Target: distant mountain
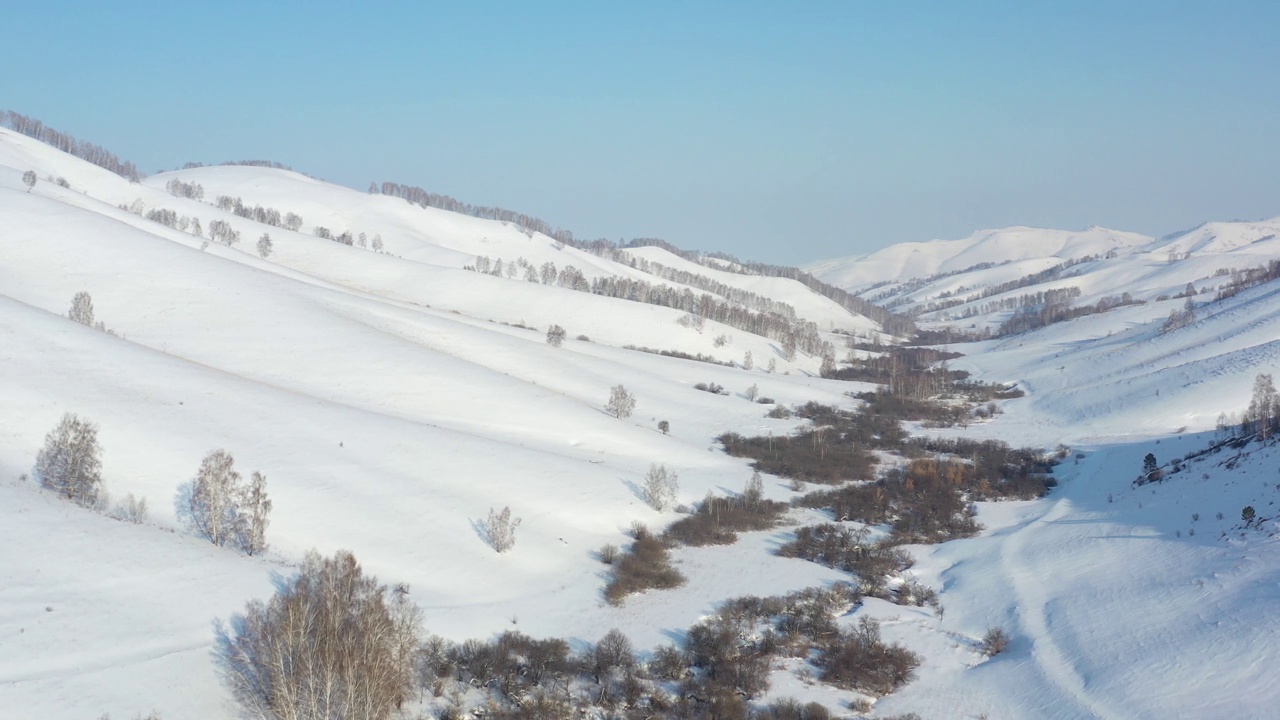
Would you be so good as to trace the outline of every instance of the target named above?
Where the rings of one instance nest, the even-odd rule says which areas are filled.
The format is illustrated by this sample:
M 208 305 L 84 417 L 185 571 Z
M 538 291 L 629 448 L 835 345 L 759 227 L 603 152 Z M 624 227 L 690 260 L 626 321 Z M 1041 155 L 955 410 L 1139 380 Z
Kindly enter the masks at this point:
M 814 262 L 804 268 L 826 282 L 854 292 L 887 281 L 900 282 L 960 271 L 976 266 L 1053 258 L 1067 260 L 1092 255 L 1104 255 L 1112 251 L 1121 252 L 1150 243 L 1152 239 L 1144 235 L 1095 227 L 1080 231 L 1067 231 L 1016 226 L 1002 229 L 981 230 L 963 239 L 903 243 L 890 246 L 867 255 Z

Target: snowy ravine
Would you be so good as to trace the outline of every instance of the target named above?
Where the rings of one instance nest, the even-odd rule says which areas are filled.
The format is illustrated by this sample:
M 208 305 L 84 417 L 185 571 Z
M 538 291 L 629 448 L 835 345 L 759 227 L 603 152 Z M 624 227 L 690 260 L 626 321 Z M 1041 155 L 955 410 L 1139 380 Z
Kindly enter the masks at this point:
M 609 606 L 601 597 L 606 572 L 594 555 L 604 543 L 623 544 L 634 520 L 660 528 L 681 516 L 648 508 L 638 489 L 651 462 L 679 472 L 681 504 L 740 491 L 751 473 L 747 461 L 726 456 L 713 438 L 725 432 L 786 435 L 804 421 L 768 418 L 747 388 L 787 406 L 813 401 L 852 409 L 868 385 L 819 379 L 817 356 L 786 360 L 777 342 L 708 320 L 700 331 L 677 310 L 463 270 L 480 256 L 577 267 L 585 275 L 675 284 L 507 224 L 421 207 L 264 167 L 211 167 L 165 173 L 135 184 L 15 133 L 0 130 L 0 717 L 71 719 L 158 711 L 167 719 L 236 717 L 213 661 L 214 623 L 271 594 L 308 549 L 349 549 L 385 583 L 408 583 L 429 631 L 457 640 L 511 630 L 587 643 L 618 627 L 641 649 L 670 641 L 729 597 L 777 594 L 845 579 L 840 572 L 772 554 L 788 530 L 744 534 L 736 545 L 674 551 L 688 584 Z M 1111 231 L 1051 234 L 1032 248 L 996 238 L 922 258 L 929 244 L 886 252 L 871 269 L 845 268 L 852 289 L 866 276 L 900 280 L 993 262 L 961 285 L 996 284 L 1060 260 L 1116 251 L 1109 265 L 1082 267 L 1085 297 L 1129 291 L 1153 301 L 1003 339 L 950 347 L 966 354 L 951 364 L 983 380 L 1020 383 L 1028 396 L 1003 402 L 1004 415 L 956 433 L 1040 447 L 1070 446 L 1056 489 L 1044 500 L 980 505 L 981 537 L 914 549 L 912 575 L 939 591 L 945 615 L 871 600 L 842 622 L 882 617 L 885 635 L 924 655 L 915 681 L 875 705 L 874 716 L 916 711 L 924 718 L 1267 718 L 1280 704 L 1276 683 L 1280 561 L 1273 526 L 1241 528 L 1244 504 L 1274 518 L 1280 451 L 1258 447 L 1230 468 L 1213 455 L 1159 484 L 1131 486 L 1148 451 L 1163 463 L 1207 445 L 1218 413 L 1243 410 L 1255 375 L 1276 369 L 1280 295 L 1265 284 L 1203 308 L 1194 325 L 1159 333 L 1172 302 L 1153 299 L 1228 267 L 1249 268 L 1273 254 L 1272 240 L 1224 222 L 1190 239 L 1153 240 Z M 232 451 L 242 472 L 263 471 L 275 504 L 265 557 L 247 557 L 197 539 L 176 521 L 174 495 L 215 447 Z M 106 490 L 148 498 L 151 520 L 135 526 L 62 502 L 27 479 L 45 435 L 69 411 L 99 424 Z M 654 247 L 634 255 L 789 304 L 839 348 L 838 328 L 870 338 L 878 327 L 796 282 L 707 269 Z M 228 222 L 242 237 L 232 248 L 147 219 L 120 205 Z M 306 220 L 298 232 L 251 222 L 209 204 L 219 194 L 297 214 Z M 505 505 L 522 519 L 513 551 L 499 555 L 476 533 L 475 522 Z M 777 672 L 771 694 L 841 705 L 852 696 Z M 109 334 L 66 319 L 72 296 L 86 290 Z M 381 237 L 384 253 L 316 238 L 316 226 Z M 603 412 L 611 387 L 622 384 L 637 397 L 636 413 L 620 420 Z M 1012 633 L 1011 649 L 988 660 L 977 640 L 996 625 Z M 164 188 L 172 178 L 203 185 L 205 202 L 171 196 Z M 628 350 L 629 345 L 710 356 L 733 367 Z M 796 496 L 784 480 L 767 478 L 765 496 L 784 501 Z M 552 323 L 568 331 L 562 348 L 544 341 Z M 254 243 L 270 233 L 274 252 L 260 258 Z M 695 383 L 720 383 L 728 396 L 694 390 Z M 40 178 L 30 190 L 21 178 L 30 169 Z

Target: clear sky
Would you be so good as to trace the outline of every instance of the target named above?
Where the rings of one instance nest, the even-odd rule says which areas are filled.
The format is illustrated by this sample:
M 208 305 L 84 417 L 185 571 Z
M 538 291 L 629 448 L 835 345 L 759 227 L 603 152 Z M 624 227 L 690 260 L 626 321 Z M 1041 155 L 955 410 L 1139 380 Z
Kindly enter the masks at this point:
M 750 2 L 237 2 L 42 2 L 6 2 L 0 13 L 0 105 L 106 147 L 149 173 L 194 161 L 271 158 L 331 181 L 365 189 L 370 181 L 396 180 L 459 198 L 535 214 L 584 238 L 657 236 L 688 248 L 723 250 L 748 258 L 792 264 L 870 251 L 896 242 L 961 237 L 981 228 L 1021 224 L 1073 229 L 1095 224 L 1159 235 L 1207 221 L 1280 216 L 1280 2 Z

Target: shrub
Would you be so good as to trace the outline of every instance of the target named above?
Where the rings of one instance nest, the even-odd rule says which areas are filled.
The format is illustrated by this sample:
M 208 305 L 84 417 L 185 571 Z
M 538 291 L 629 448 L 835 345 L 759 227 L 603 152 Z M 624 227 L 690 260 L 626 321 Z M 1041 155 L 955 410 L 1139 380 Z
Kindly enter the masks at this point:
M 728 395 L 729 393 L 724 387 L 716 383 L 712 382 L 713 383 L 696 383 L 694 386 L 695 389 L 720 395 Z
M 608 413 L 618 418 L 625 418 L 630 417 L 634 409 L 636 402 L 634 396 L 621 384 L 612 387 L 610 397 L 605 408 Z
M 788 507 L 785 503 L 764 500 L 762 496 L 762 483 L 756 474 L 748 484 L 743 494 L 737 497 L 717 497 L 709 496 L 700 503 L 694 513 L 672 524 L 664 534 L 664 538 L 670 541 L 692 546 L 731 544 L 737 540 L 736 532 L 765 530 L 775 526 Z M 761 484 L 753 489 L 753 483 Z
M 821 679 L 843 688 L 879 695 L 892 693 L 910 680 L 920 663 L 920 657 L 899 644 L 888 645 L 881 640 L 879 623 L 863 616 L 857 628 L 842 632 L 824 648 L 818 662 L 822 670 Z
M 617 559 L 620 552 L 618 546 L 611 544 L 606 544 L 598 551 L 598 556 L 601 562 L 607 565 L 613 564 Z
M 866 528 L 851 529 L 846 526 L 829 524 L 797 528 L 795 538 L 778 549 L 777 555 L 804 559 L 857 575 L 860 582 L 859 590 L 863 594 L 880 597 L 885 595 L 886 578 L 911 566 L 912 560 L 909 554 L 889 542 L 868 542 L 869 532 Z
M 124 500 L 115 506 L 110 515 L 113 519 L 139 524 L 146 523 L 148 514 L 146 498 L 138 499 L 130 492 Z
M 824 705 L 814 702 L 803 705 L 793 699 L 787 698 L 770 704 L 752 716 L 752 720 L 830 720 L 831 716 L 830 712 Z
M 992 627 L 985 634 L 982 639 L 981 648 L 983 654 L 989 657 L 999 654 L 1008 648 L 1010 638 L 1007 632 L 1003 628 L 997 627 Z
M 786 407 L 779 405 L 775 405 L 766 413 L 766 417 L 777 419 L 788 419 L 792 416 L 792 412 Z
M 339 551 L 332 559 L 310 552 L 299 574 L 266 603 L 251 601 L 242 616 L 233 620 L 230 630 L 220 625 L 216 651 L 226 683 L 246 716 L 262 718 L 314 718 L 382 720 L 389 717 L 411 696 L 421 614 L 409 599 L 407 586 L 390 589 L 365 575 L 351 552 Z
M 554 347 L 561 347 L 566 336 L 566 332 L 564 328 L 558 325 L 553 324 L 549 328 L 546 335 L 546 343 Z
M 515 532 L 521 522 L 521 518 L 512 518 L 510 507 L 504 507 L 501 512 L 496 512 L 491 508 L 488 516 L 483 526 L 483 533 L 487 542 L 499 553 L 506 552 L 515 546 Z
M 651 589 L 670 589 L 683 584 L 684 578 L 670 563 L 669 553 L 661 541 L 646 530 L 639 529 L 628 553 L 624 554 L 614 563 L 612 576 L 604 591 L 606 600 L 612 604 L 619 604 L 627 595 Z
M 43 486 L 84 507 L 95 508 L 99 506 L 102 494 L 101 463 L 96 424 L 67 412 L 55 428 L 46 435 L 44 445 L 37 455 L 34 476 Z

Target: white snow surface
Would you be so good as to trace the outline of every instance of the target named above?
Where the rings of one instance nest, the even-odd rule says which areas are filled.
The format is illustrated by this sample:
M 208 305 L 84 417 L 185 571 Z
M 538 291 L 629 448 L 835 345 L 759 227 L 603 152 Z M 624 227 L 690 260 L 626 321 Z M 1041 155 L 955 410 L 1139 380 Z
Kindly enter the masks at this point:
M 681 503 L 741 489 L 751 469 L 718 449 L 717 434 L 787 434 L 800 423 L 769 419 L 741 394 L 751 385 L 785 405 L 813 400 L 852 408 L 851 384 L 817 379 L 814 357 L 786 363 L 767 339 L 711 323 L 702 333 L 678 324 L 679 311 L 463 271 L 476 255 L 576 265 L 586 274 L 655 278 L 507 225 L 409 205 L 276 170 L 227 166 L 180 171 L 133 183 L 0 129 L 0 718 L 128 717 L 154 709 L 167 718 L 235 718 L 214 666 L 214 627 L 288 578 L 306 550 L 349 549 L 385 583 L 407 582 L 430 631 L 455 639 L 490 636 L 509 628 L 584 645 L 617 626 L 642 649 L 671 641 L 727 597 L 778 593 L 844 579 L 840 572 L 770 554 L 789 530 L 747 534 L 733 546 L 675 551 L 686 586 L 632 597 L 620 609 L 603 603 L 604 568 L 592 555 L 604 543 L 622 544 L 633 520 L 663 526 L 680 516 L 646 507 L 637 488 L 653 461 L 679 472 Z M 932 718 L 1270 718 L 1279 704 L 1280 546 L 1276 542 L 1276 446 L 1210 455 L 1158 484 L 1131 486 L 1148 451 L 1165 463 L 1208 444 L 1217 413 L 1244 409 L 1255 374 L 1275 371 L 1280 343 L 1280 291 L 1263 285 L 1201 309 L 1197 323 L 1170 333 L 1157 332 L 1172 300 L 1086 317 L 1003 340 L 954 347 L 966 355 L 951 363 L 983 380 L 1018 382 L 1028 396 L 1003 402 L 1004 415 L 957 433 L 1043 447 L 1071 446 L 1054 492 L 1041 501 L 980 504 L 981 537 L 915 549 L 914 576 L 938 590 L 946 613 L 870 600 L 843 621 L 879 616 L 886 635 L 925 656 L 915 681 L 875 705 L 874 716 L 913 712 Z M 1271 222 L 1211 224 L 1160 242 L 1114 231 L 982 233 L 931 255 L 937 243 L 882 252 L 877 278 L 900 281 L 988 262 L 991 279 L 1116 249 L 1115 259 L 1081 265 L 1095 281 L 1086 294 L 1175 290 L 1230 261 L 1241 269 L 1278 256 Z M 177 525 L 172 501 L 206 452 L 219 447 L 232 451 L 242 472 L 263 471 L 274 503 L 267 556 L 252 558 L 214 547 Z M 134 526 L 61 502 L 26 479 L 45 434 L 68 411 L 99 424 L 107 489 L 147 497 L 152 520 Z M 204 184 L 207 198 L 227 194 L 306 218 L 301 234 L 265 227 L 163 191 L 172 176 Z M 783 301 L 820 325 L 842 319 L 834 306 L 796 284 L 696 267 L 689 269 Z M 243 232 L 239 246 L 209 244 L 116 207 L 136 200 L 208 221 L 223 218 Z M 499 555 L 481 541 L 474 523 L 503 505 L 523 519 L 513 551 Z M 386 254 L 347 247 L 309 235 L 315 225 L 383 236 Z M 808 685 L 780 669 L 773 693 L 837 704 L 854 695 Z M 750 349 L 754 371 L 624 350 L 625 343 L 739 360 Z M 114 336 L 65 319 L 71 296 L 83 289 Z M 611 386 L 621 383 L 637 396 L 635 415 L 617 420 L 601 410 Z M 982 633 L 998 624 L 1014 637 L 1009 651 L 987 660 L 977 650 Z M 251 250 L 260 233 L 270 232 L 277 251 L 264 261 Z M 648 247 L 634 252 L 674 268 L 686 261 Z M 552 322 L 569 330 L 561 349 L 543 342 Z M 1263 529 L 1242 528 L 1242 506 L 1256 506 Z M 795 494 L 771 477 L 766 495 L 785 500 Z M 695 391 L 695 382 L 718 382 L 730 396 Z M 41 177 L 30 193 L 20 179 L 27 168 Z M 734 339 L 720 349 L 711 340 L 722 331 Z M 65 176 L 69 190 L 44 179 Z

